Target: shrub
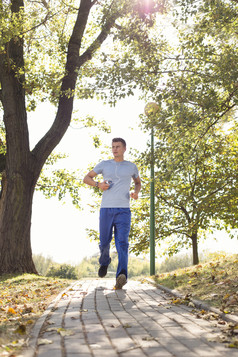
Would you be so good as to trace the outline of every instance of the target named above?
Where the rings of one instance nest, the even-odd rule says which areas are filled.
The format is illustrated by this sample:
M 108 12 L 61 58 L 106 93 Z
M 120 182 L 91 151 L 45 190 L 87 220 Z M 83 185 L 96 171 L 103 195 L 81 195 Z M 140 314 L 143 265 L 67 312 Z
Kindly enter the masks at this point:
M 53 266 L 52 264 L 47 272 L 46 276 L 51 277 L 55 277 L 67 279 L 78 279 L 78 277 L 75 270 L 75 267 L 72 266 L 67 264 L 58 265 L 54 264 Z
M 179 268 L 182 268 L 187 267 L 192 265 L 192 258 L 191 254 L 183 254 L 181 253 L 168 258 L 167 258 L 160 264 L 158 273 L 161 273 L 173 271 Z

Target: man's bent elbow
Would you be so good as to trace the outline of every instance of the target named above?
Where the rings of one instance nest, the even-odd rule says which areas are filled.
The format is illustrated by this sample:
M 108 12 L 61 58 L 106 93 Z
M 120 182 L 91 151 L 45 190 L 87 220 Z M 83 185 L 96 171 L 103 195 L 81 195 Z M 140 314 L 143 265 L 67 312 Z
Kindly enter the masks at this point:
M 83 183 L 87 184 L 88 182 L 87 183 L 88 179 L 87 181 L 88 175 L 86 175 L 83 180 Z

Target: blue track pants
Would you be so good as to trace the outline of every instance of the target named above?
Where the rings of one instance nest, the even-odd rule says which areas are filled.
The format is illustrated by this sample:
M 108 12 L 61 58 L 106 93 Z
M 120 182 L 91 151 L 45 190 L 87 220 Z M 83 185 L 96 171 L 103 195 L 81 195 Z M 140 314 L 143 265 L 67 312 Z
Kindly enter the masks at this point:
M 114 233 L 115 243 L 118 255 L 118 264 L 116 276 L 117 278 L 119 274 L 125 274 L 127 278 L 128 254 L 128 249 L 129 245 L 128 240 L 130 230 L 131 218 L 131 213 L 130 208 L 100 208 L 100 245 L 99 244 L 100 251 L 100 255 L 99 264 L 105 266 L 109 265 L 111 260 L 110 257 L 110 245 L 112 238 L 113 230 L 114 228 Z

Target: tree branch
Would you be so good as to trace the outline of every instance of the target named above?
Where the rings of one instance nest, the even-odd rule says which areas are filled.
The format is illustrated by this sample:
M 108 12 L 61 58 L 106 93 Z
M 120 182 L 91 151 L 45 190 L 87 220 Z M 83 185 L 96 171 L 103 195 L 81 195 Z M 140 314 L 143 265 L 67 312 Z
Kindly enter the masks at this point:
M 32 153 L 36 160 L 37 170 L 40 171 L 46 159 L 62 138 L 70 124 L 73 106 L 74 92 L 76 84 L 79 65 L 79 52 L 81 47 L 81 43 L 86 27 L 88 21 L 88 17 L 92 6 L 91 0 L 81 0 L 78 14 L 68 46 L 68 52 L 66 64 L 66 72 L 63 78 L 61 88 L 61 94 L 59 101 L 56 117 L 52 126 L 42 139 L 38 143 L 33 150 Z
M 116 12 L 109 20 L 104 26 L 101 31 L 101 32 L 96 39 L 88 48 L 79 58 L 79 66 L 80 66 L 86 62 L 87 60 L 92 58 L 93 54 L 100 48 L 102 44 L 106 39 L 109 34 L 110 30 L 115 24 L 116 19 L 120 16 L 119 12 Z
M 96 39 L 80 57 L 79 54 L 82 40 L 87 24 L 90 11 L 95 1 L 87 0 L 81 0 L 77 18 L 68 46 L 68 53 L 66 65 L 66 73 L 62 81 L 61 91 L 61 95 L 59 99 L 58 109 L 55 120 L 52 126 L 43 138 L 38 143 L 35 147 L 32 153 L 36 160 L 36 169 L 40 171 L 47 157 L 60 141 L 65 133 L 70 124 L 73 106 L 74 94 L 78 73 L 80 68 L 86 61 L 90 60 L 95 52 L 106 39 L 117 18 L 121 15 L 121 12 L 117 11 L 108 16 L 99 36 Z
M 225 110 L 218 116 L 215 116 L 215 119 L 208 125 L 206 129 L 198 139 L 193 149 L 195 151 L 201 141 L 206 135 L 212 127 L 216 125 L 222 117 L 226 115 L 230 110 L 237 106 L 237 104 L 235 103 L 229 106 L 227 105 Z M 225 101 L 224 104 L 222 105 L 225 105 Z

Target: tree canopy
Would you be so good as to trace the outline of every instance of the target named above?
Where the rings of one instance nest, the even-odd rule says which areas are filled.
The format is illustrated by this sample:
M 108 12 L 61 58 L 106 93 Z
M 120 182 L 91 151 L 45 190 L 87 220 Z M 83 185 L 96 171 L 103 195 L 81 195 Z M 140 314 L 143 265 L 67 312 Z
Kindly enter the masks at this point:
M 173 153 L 167 141 L 163 142 L 158 141 L 155 148 L 155 193 L 156 201 L 155 205 L 156 239 L 158 243 L 162 243 L 166 238 L 170 238 L 168 249 L 169 254 L 174 254 L 184 247 L 193 246 L 194 258 L 194 263 L 198 262 L 197 244 L 200 237 L 217 229 L 229 228 L 237 228 L 237 215 L 236 198 L 238 193 L 237 176 L 237 130 L 226 134 L 217 130 L 216 134 L 211 135 L 192 151 L 192 143 L 188 141 L 181 144 Z M 148 171 L 146 161 L 146 152 L 140 158 L 141 169 L 144 174 L 144 178 L 147 183 L 144 188 L 144 197 L 136 212 L 131 234 L 133 245 L 133 251 L 138 252 L 148 249 L 149 241 L 148 229 L 149 225 L 149 186 Z
M 158 241 L 167 237 L 172 237 L 169 249 L 170 253 L 176 252 L 184 246 L 193 245 L 194 263 L 198 263 L 197 240 L 202 231 L 208 231 L 217 228 L 237 228 L 237 191 L 238 187 L 237 174 L 237 112 L 238 78 L 237 63 L 238 59 L 237 22 L 238 6 L 234 1 L 213 1 L 191 2 L 182 2 L 188 6 L 179 8 L 182 18 L 174 23 L 178 31 L 177 43 L 170 49 L 171 53 L 167 69 L 164 73 L 158 72 L 155 79 L 151 76 L 151 87 L 146 90 L 147 98 L 151 98 L 161 105 L 160 112 L 156 118 L 144 118 L 144 128 L 149 130 L 153 124 L 157 142 L 155 147 L 156 187 L 156 235 Z M 148 225 L 148 204 L 145 200 L 141 206 L 141 210 L 135 221 L 134 236 L 138 237 L 133 249 L 139 251 L 148 245 L 148 232 L 142 222 Z M 146 167 L 150 164 L 150 157 L 143 154 L 140 158 L 140 163 Z

